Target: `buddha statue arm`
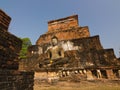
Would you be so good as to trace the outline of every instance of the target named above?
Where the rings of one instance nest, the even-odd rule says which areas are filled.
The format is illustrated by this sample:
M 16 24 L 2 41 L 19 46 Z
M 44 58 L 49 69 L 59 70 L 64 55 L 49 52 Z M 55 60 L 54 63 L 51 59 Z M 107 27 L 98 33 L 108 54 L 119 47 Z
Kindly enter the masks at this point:
M 50 50 L 50 48 L 47 52 L 47 58 L 49 58 L 49 60 L 52 56 Z
M 60 48 L 60 57 L 63 58 L 64 56 L 64 52 L 63 48 Z

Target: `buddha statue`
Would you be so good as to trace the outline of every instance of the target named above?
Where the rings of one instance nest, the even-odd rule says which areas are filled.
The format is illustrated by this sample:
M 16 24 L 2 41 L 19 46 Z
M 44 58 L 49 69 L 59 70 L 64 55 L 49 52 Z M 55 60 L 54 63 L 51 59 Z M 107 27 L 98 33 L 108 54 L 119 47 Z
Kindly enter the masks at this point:
M 51 40 L 52 46 L 49 50 L 48 48 L 47 55 L 48 53 L 48 58 L 50 58 L 52 60 L 60 58 L 63 58 L 64 56 L 64 52 L 63 48 L 59 45 L 58 44 L 58 39 L 55 35 L 54 38 L 53 36 Z
M 41 62 L 40 63 L 41 68 L 42 66 L 45 67 L 54 67 L 54 68 L 58 66 L 62 66 L 68 62 L 68 58 L 64 57 L 64 51 L 62 47 L 58 44 L 58 38 L 55 36 L 54 35 L 51 39 L 51 49 L 50 47 L 47 51 L 47 59 Z
M 60 59 L 64 58 L 64 51 L 62 47 L 58 44 L 58 38 L 55 36 L 54 35 L 51 39 L 52 48 L 51 46 L 51 48 L 47 50 L 47 54 L 50 61 L 50 63 L 51 65 L 59 60 L 62 60 Z

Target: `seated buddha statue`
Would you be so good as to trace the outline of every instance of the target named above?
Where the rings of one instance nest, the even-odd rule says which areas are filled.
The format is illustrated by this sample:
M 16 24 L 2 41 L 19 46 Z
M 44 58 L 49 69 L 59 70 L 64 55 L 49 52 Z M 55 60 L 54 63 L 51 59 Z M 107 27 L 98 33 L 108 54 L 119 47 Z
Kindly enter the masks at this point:
M 42 62 L 42 65 L 49 67 L 53 67 L 60 66 L 61 65 L 62 67 L 62 65 L 67 63 L 68 59 L 67 60 L 64 56 L 64 51 L 62 47 L 58 44 L 58 38 L 55 36 L 54 35 L 51 39 L 51 46 L 52 44 L 51 49 L 50 47 L 47 51 L 47 60 L 44 60 L 44 62 Z
M 52 47 L 49 49 L 48 48 L 47 55 L 48 53 L 48 58 L 50 58 L 52 60 L 60 58 L 63 58 L 64 56 L 64 52 L 63 48 L 59 45 L 58 44 L 58 38 L 55 36 L 51 38 Z

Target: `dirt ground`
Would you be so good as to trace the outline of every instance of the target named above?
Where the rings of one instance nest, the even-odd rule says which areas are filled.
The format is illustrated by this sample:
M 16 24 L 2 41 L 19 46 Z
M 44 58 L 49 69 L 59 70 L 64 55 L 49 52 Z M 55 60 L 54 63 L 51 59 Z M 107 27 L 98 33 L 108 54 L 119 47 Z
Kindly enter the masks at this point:
M 114 80 L 109 81 L 111 80 L 107 81 L 109 80 L 101 80 L 103 81 L 99 80 L 101 81 L 86 81 L 74 82 L 64 81 L 60 81 L 54 84 L 49 84 L 44 82 L 40 83 L 39 82 L 35 82 L 34 86 L 34 90 L 120 90 L 120 81 L 116 80 L 118 81 Z

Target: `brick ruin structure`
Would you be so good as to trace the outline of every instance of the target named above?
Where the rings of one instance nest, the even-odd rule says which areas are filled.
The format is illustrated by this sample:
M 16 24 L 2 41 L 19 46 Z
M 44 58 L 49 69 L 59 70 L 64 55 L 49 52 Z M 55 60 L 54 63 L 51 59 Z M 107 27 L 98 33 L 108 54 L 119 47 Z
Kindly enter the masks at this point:
M 34 72 L 30 71 L 22 71 L 18 70 L 19 68 L 19 63 L 18 59 L 19 53 L 21 49 L 22 45 L 22 41 L 17 37 L 9 32 L 8 33 L 8 29 L 11 19 L 12 18 L 5 13 L 5 12 L 0 9 L 0 90 L 33 90 L 34 80 Z
M 45 75 L 46 71 L 48 76 L 51 75 L 48 73 L 52 73 L 53 76 L 57 74 L 59 78 L 61 78 L 69 76 L 73 74 L 77 77 L 81 78 L 82 79 L 81 77 L 83 77 L 87 80 L 93 80 L 101 78 L 102 79 L 116 79 L 120 78 L 120 60 L 114 55 L 114 51 L 112 48 L 108 49 L 104 49 L 100 42 L 99 35 L 94 36 L 90 36 L 90 34 L 88 26 L 79 26 L 78 21 L 78 15 L 75 15 L 51 21 L 48 22 L 48 30 L 45 34 L 41 35 L 40 36 L 38 40 L 36 41 L 36 45 L 33 45 L 28 48 L 28 62 L 23 64 L 27 66 L 26 67 L 24 66 L 23 69 L 31 69 L 36 71 L 38 73 L 36 74 L 40 73 L 39 75 Z M 67 56 L 67 63 L 63 63 L 63 65 L 58 65 L 54 67 L 56 68 L 45 67 L 45 68 L 40 66 L 40 63 L 44 62 L 48 59 L 47 55 L 47 51 L 50 47 L 51 49 L 51 39 L 54 35 L 55 36 L 58 38 L 59 44 L 64 50 L 64 55 L 65 59 Z M 60 64 L 62 63 L 62 59 L 60 59 L 61 63 Z

